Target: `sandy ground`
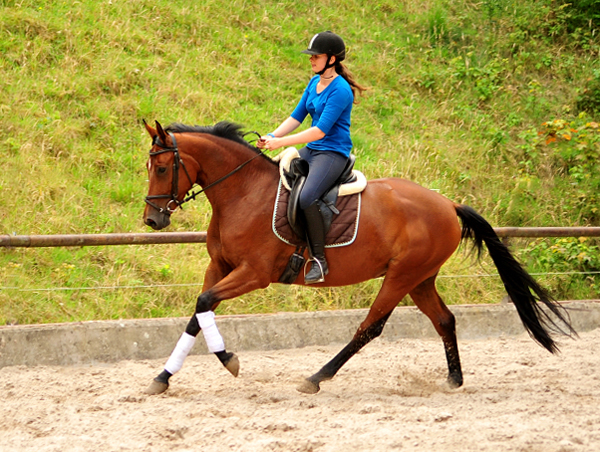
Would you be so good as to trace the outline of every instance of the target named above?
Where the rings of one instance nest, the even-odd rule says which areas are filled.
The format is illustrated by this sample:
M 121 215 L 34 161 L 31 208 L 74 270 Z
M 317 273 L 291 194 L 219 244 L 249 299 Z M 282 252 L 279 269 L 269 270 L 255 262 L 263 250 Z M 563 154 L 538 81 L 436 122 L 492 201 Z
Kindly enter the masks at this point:
M 561 340 L 562 355 L 552 356 L 524 335 L 483 341 L 461 341 L 460 346 L 466 385 L 454 391 L 445 387 L 446 367 L 441 341 L 429 340 L 375 341 L 350 361 L 332 381 L 323 383 L 318 395 L 299 394 L 294 387 L 303 378 L 315 372 L 340 349 L 340 345 L 268 352 L 248 352 L 239 354 L 242 366 L 239 378 L 233 379 L 213 356 L 190 356 L 181 372 L 172 378 L 171 388 L 161 396 L 145 396 L 142 391 L 162 367 L 163 361 L 127 361 L 116 364 L 80 367 L 11 367 L 0 369 L 0 451 L 319 451 L 590 451 L 600 451 L 600 353 L 594 351 L 600 341 L 600 329 L 582 334 L 580 340 Z

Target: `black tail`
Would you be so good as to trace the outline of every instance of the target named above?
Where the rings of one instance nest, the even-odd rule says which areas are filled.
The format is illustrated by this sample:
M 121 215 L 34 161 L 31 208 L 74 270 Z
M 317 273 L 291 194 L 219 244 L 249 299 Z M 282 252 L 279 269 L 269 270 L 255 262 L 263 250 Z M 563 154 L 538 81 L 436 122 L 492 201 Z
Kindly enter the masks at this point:
M 507 247 L 502 243 L 492 227 L 486 220 L 473 209 L 464 205 L 456 205 L 456 211 L 463 224 L 462 233 L 462 239 L 472 239 L 479 259 L 484 242 L 497 269 L 507 292 L 513 303 L 526 330 L 538 343 L 552 353 L 558 352 L 558 347 L 550 335 L 550 331 L 569 336 L 576 336 L 577 334 L 571 325 L 568 312 L 550 296 L 548 292 L 537 283 L 511 254 Z M 538 301 L 542 302 L 551 312 L 553 317 L 539 305 Z

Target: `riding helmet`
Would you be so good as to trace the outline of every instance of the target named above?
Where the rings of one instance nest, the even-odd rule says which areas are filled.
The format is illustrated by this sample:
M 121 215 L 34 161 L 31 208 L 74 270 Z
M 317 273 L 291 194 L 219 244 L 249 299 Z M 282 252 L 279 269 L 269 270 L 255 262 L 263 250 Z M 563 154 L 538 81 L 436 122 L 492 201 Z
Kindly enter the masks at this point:
M 315 34 L 309 44 L 308 48 L 301 53 L 315 55 L 325 54 L 329 56 L 336 56 L 337 62 L 344 60 L 345 56 L 345 44 L 342 38 L 338 35 L 330 31 L 327 31 Z

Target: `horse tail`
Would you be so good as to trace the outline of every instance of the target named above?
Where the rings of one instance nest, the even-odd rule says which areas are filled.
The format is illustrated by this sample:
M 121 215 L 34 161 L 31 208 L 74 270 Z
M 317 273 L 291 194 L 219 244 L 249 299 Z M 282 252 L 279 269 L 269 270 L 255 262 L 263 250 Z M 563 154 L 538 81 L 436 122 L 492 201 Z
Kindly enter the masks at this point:
M 550 335 L 550 331 L 568 336 L 578 336 L 571 325 L 569 315 L 565 308 L 555 301 L 545 289 L 540 286 L 512 255 L 506 245 L 502 243 L 490 224 L 471 207 L 457 204 L 455 208 L 458 216 L 462 222 L 462 240 L 469 239 L 474 241 L 473 250 L 477 249 L 477 260 L 481 257 L 484 242 L 496 267 L 507 292 L 517 310 L 519 316 L 526 330 L 535 341 L 552 353 L 558 352 L 558 347 Z M 542 303 L 554 316 L 542 308 L 538 301 Z

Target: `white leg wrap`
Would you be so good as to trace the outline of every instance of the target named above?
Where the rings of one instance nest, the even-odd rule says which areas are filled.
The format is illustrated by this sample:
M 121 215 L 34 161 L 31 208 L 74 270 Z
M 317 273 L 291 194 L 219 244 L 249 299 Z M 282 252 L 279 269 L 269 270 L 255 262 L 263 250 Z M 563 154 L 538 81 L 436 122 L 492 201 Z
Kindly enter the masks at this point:
M 175 374 L 177 372 L 182 368 L 184 360 L 188 355 L 196 341 L 196 337 L 184 332 L 180 338 L 176 346 L 166 364 L 164 368 L 171 374 Z
M 209 351 L 213 353 L 224 351 L 225 347 L 224 341 L 218 330 L 215 320 L 215 313 L 212 311 L 195 314 L 197 318 L 205 339 Z

